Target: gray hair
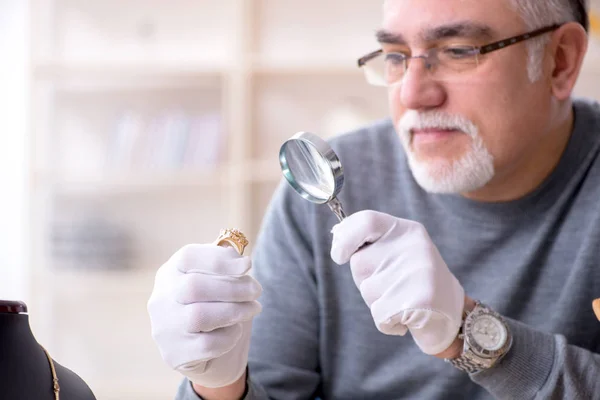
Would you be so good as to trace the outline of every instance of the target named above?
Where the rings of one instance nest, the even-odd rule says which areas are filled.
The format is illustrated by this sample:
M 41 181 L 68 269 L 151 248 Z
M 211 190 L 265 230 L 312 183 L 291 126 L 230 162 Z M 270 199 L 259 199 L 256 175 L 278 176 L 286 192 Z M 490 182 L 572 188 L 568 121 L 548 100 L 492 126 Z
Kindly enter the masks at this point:
M 561 24 L 566 22 L 575 21 L 581 22 L 586 17 L 582 15 L 581 7 L 586 7 L 588 1 L 580 0 L 510 0 L 514 8 L 518 11 L 525 23 L 526 29 L 533 30 L 555 24 Z M 528 49 L 528 75 L 530 80 L 534 82 L 540 79 L 542 75 L 542 66 L 544 51 L 550 39 L 548 34 L 532 39 L 527 43 Z

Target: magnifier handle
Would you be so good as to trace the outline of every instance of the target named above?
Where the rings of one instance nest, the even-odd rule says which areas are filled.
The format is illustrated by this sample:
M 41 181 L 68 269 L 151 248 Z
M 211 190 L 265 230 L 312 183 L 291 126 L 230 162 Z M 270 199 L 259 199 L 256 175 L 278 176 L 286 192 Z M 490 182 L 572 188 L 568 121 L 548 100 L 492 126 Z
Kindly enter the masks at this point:
M 327 204 L 336 216 L 340 222 L 344 220 L 347 216 L 344 211 L 341 202 L 335 197 L 333 197 Z
M 327 204 L 337 217 L 338 218 L 341 223 L 347 216 L 343 210 L 341 202 L 335 197 L 333 197 Z M 358 250 L 357 251 L 361 250 L 367 246 L 371 244 L 371 242 L 367 242 L 360 246 Z

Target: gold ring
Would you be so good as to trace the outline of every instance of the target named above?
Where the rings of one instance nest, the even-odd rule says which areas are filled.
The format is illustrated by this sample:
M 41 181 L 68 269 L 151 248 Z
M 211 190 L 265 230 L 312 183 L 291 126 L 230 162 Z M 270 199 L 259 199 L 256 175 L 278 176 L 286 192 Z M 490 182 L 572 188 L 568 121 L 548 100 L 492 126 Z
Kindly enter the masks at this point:
M 235 229 L 222 229 L 218 237 L 214 243 L 219 246 L 225 243 L 230 245 L 235 248 L 240 255 L 243 255 L 244 249 L 249 243 L 247 239 L 243 233 L 239 230 Z

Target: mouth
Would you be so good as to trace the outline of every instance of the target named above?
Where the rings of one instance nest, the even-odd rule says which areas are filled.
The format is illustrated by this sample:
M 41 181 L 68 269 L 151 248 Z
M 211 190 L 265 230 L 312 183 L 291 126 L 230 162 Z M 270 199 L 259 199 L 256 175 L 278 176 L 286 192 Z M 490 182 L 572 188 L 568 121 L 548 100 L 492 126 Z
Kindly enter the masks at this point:
M 425 129 L 415 129 L 411 130 L 411 142 L 413 145 L 424 144 L 437 143 L 443 141 L 449 140 L 458 135 L 464 134 L 462 131 L 454 129 L 430 128 Z

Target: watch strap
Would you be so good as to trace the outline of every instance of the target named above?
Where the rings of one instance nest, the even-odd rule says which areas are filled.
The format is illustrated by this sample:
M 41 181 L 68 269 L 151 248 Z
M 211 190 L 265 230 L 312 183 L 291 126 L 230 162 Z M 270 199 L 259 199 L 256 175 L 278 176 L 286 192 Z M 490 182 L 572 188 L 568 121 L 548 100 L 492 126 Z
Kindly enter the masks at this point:
M 467 354 L 463 353 L 459 357 L 452 359 L 446 359 L 447 363 L 448 362 L 458 369 L 467 373 L 472 374 L 480 371 L 486 368 L 486 365 L 480 363 L 475 360 L 470 358 Z

